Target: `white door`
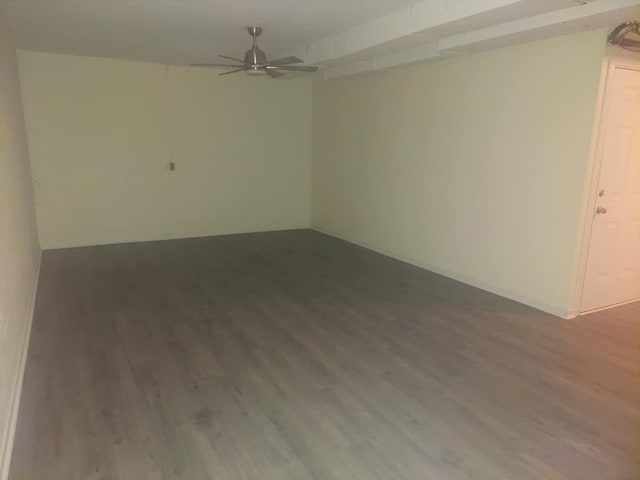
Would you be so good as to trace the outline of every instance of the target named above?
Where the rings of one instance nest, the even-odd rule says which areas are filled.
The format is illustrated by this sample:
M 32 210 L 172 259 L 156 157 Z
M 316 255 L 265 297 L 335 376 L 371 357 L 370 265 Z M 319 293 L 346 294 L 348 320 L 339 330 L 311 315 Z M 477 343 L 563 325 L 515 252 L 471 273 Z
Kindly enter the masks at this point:
M 581 308 L 583 312 L 640 299 L 640 70 L 613 65 L 607 84 L 606 100 L 599 149 L 601 160 L 597 197 L 593 213 L 591 235 Z

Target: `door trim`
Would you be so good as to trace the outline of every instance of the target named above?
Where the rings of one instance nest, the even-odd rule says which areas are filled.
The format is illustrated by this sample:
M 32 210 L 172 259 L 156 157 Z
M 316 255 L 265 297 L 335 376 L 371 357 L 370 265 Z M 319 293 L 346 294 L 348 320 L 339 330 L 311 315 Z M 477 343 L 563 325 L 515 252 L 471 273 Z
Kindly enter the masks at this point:
M 597 192 L 602 164 L 602 153 L 604 141 L 604 128 L 609 110 L 608 106 L 611 99 L 607 94 L 614 71 L 619 68 L 640 71 L 640 56 L 621 54 L 616 47 L 609 47 L 606 55 L 603 64 L 594 120 L 593 130 L 583 196 L 576 252 L 572 275 L 570 303 L 566 318 L 574 318 L 586 312 L 581 312 L 582 297 L 585 280 L 593 220 L 592 216 L 597 200 Z M 613 307 L 609 306 L 601 309 Z

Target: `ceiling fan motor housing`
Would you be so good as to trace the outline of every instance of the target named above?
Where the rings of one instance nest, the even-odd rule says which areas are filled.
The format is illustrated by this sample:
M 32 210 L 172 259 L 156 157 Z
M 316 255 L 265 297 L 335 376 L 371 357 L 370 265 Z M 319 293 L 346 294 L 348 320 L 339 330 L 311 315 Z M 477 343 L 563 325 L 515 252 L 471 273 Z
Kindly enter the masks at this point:
M 244 61 L 247 64 L 254 67 L 264 65 L 266 62 L 266 54 L 256 46 L 254 46 L 245 53 Z

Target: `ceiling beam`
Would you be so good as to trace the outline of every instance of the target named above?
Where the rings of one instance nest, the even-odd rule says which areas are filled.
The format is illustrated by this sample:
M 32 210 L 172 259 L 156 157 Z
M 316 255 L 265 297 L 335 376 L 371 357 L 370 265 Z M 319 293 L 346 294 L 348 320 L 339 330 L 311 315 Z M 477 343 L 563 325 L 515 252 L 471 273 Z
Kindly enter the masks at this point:
M 330 78 L 386 68 L 407 63 L 438 60 L 444 56 L 456 55 L 564 34 L 572 33 L 616 24 L 622 21 L 640 17 L 640 0 L 489 0 L 481 2 L 474 0 L 427 0 L 300 48 L 294 53 L 309 63 L 325 65 L 325 78 Z
M 467 53 L 545 38 L 557 35 L 575 33 L 618 24 L 640 14 L 640 2 L 636 0 L 604 0 L 577 7 L 571 8 L 514 21 L 442 39 L 440 43 L 440 52 L 462 52 Z

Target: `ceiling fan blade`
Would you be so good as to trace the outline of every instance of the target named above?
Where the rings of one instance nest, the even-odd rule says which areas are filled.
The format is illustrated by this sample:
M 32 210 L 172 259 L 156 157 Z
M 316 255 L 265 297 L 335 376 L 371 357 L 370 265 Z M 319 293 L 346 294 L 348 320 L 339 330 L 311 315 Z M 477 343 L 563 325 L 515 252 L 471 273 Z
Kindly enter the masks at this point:
M 319 68 L 320 67 L 314 66 L 291 66 L 285 65 L 287 66 L 280 66 L 274 67 L 278 70 L 287 71 L 310 72 L 317 72 Z
M 190 64 L 190 66 L 199 67 L 205 67 L 218 68 L 222 67 L 231 68 L 244 68 L 244 66 L 242 65 L 218 64 L 200 63 L 196 63 L 194 64 Z
M 241 68 L 240 68 L 226 72 L 221 73 L 217 76 L 222 76 L 232 74 L 243 71 L 246 69 L 243 67 Z
M 284 74 L 277 71 L 278 70 L 272 69 L 266 69 L 267 74 L 272 78 L 278 78 L 284 76 Z
M 303 60 L 300 59 L 294 56 L 288 56 L 290 57 L 286 57 L 273 60 L 267 62 L 269 66 L 270 65 L 275 66 L 280 66 L 294 64 L 303 63 Z
M 245 64 L 247 63 L 243 60 L 236 58 L 223 55 L 219 55 L 219 57 L 229 60 L 230 60 L 241 63 L 241 64 Z
M 640 41 L 630 39 L 626 39 L 624 38 L 620 40 L 618 44 L 624 48 L 635 49 L 640 49 Z

